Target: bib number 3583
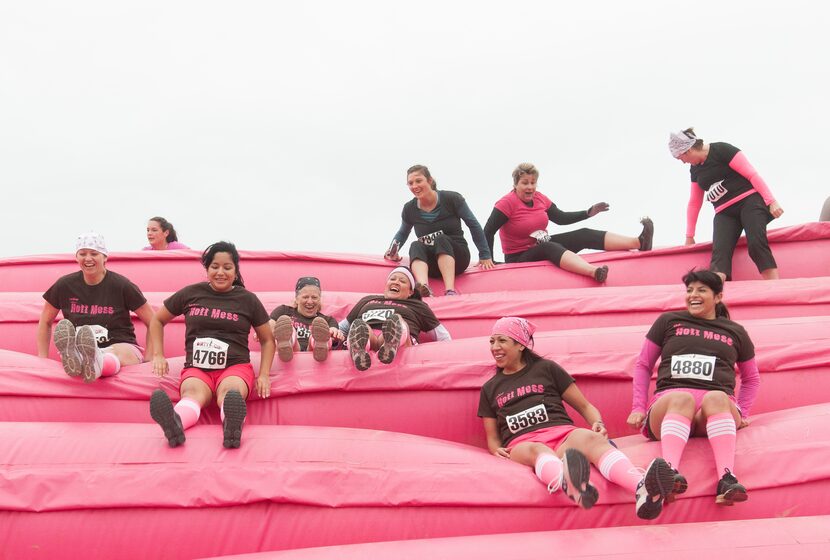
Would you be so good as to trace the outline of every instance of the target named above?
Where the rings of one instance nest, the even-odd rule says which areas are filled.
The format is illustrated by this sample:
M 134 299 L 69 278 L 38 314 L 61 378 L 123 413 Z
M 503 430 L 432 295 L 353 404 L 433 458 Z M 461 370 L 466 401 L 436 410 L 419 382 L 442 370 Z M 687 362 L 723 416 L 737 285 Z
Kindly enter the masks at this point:
M 198 338 L 193 342 L 192 362 L 192 366 L 204 369 L 223 369 L 227 366 L 228 344 L 219 340 L 212 338 Z
M 540 404 L 533 407 L 512 415 L 506 416 L 507 425 L 510 432 L 514 434 L 524 429 L 549 420 L 544 404 Z
M 716 356 L 692 354 L 685 354 L 683 355 L 673 355 L 671 365 L 671 374 L 673 378 L 700 379 L 698 380 L 712 381 L 715 367 Z

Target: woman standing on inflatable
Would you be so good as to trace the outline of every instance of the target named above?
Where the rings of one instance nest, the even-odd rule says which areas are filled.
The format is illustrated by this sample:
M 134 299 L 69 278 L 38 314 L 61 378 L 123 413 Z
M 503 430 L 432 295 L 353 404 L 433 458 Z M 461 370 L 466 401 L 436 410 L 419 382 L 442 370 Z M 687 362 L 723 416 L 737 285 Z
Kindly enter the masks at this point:
M 764 279 L 775 279 L 779 277 L 776 262 L 768 245 L 766 229 L 769 221 L 782 215 L 783 211 L 766 184 L 739 149 L 727 143 L 717 142 L 709 144 L 695 136 L 692 128 L 670 135 L 669 148 L 672 156 L 684 163 L 690 164 L 691 190 L 687 210 L 686 246 L 693 244 L 697 220 L 702 206 L 704 193 L 715 209 L 713 225 L 713 243 L 710 269 L 727 279 L 731 279 L 733 253 L 742 231 L 746 231 L 748 253 Z
M 76 239 L 76 259 L 81 270 L 62 277 L 44 293 L 45 304 L 38 324 L 37 339 L 38 356 L 46 358 L 48 354 L 51 326 L 59 311 L 64 317 L 55 328 L 53 339 L 66 373 L 73 377 L 82 377 L 87 382 L 117 374 L 123 365 L 132 365 L 144 362 L 144 351 L 137 342 L 129 311 L 134 311 L 141 321 L 149 325 L 154 312 L 138 287 L 123 276 L 106 269 L 108 251 L 103 236 L 89 231 Z M 148 354 L 152 351 L 148 336 Z
M 627 421 L 630 425 L 641 430 L 647 438 L 662 441 L 662 455 L 676 470 L 689 436 L 708 436 L 720 478 L 717 487 L 716 504 L 729 505 L 747 500 L 747 491 L 737 480 L 733 471 L 737 429 L 747 426 L 749 413 L 761 381 L 754 357 L 754 346 L 744 328 L 729 319 L 729 313 L 722 301 L 723 281 L 719 275 L 710 271 L 690 271 L 684 278 L 687 310 L 662 314 L 648 332 L 634 371 L 632 411 Z M 646 406 L 647 393 L 652 370 L 660 358 L 655 394 Z M 669 501 L 687 489 L 687 481 L 675 470 L 675 483 Z M 734 397 L 736 363 L 741 375 L 741 389 L 738 399 Z
M 451 191 L 437 190 L 437 185 L 426 166 L 416 165 L 407 170 L 407 183 L 414 198 L 403 206 L 402 223 L 384 257 L 389 260 L 401 261 L 398 250 L 406 241 L 413 227 L 418 238 L 409 245 L 410 267 L 423 296 L 433 295 L 428 285 L 428 278 L 442 278 L 445 286 L 445 295 L 457 295 L 454 283 L 456 276 L 464 272 L 470 263 L 470 252 L 461 227 L 462 219 L 470 230 L 479 253 L 479 266 L 485 270 L 494 267 L 490 250 L 487 246 L 481 227 L 461 194 Z
M 424 332 L 426 338 L 432 341 L 451 340 L 450 335 L 415 289 L 415 279 L 411 271 L 402 265 L 392 270 L 388 276 L 383 295 L 370 295 L 360 299 L 340 325 L 341 332 L 348 333 L 348 345 L 352 360 L 358 370 L 365 371 L 371 366 L 371 358 L 367 350 L 375 350 L 381 363 L 391 364 L 400 347 L 417 344 L 419 335 Z
M 189 247 L 178 241 L 177 234 L 175 229 L 172 224 L 162 217 L 157 216 L 149 219 L 146 231 L 148 241 L 150 245 L 143 248 L 143 250 L 164 250 L 189 249 Z
M 499 232 L 506 263 L 530 262 L 547 260 L 563 270 L 594 278 L 599 283 L 605 282 L 608 274 L 608 265 L 594 266 L 575 254 L 584 249 L 611 250 L 623 250 L 638 249 L 642 251 L 652 250 L 653 224 L 648 217 L 642 219 L 643 230 L 639 237 L 629 237 L 609 232 L 585 228 L 556 235 L 548 235 L 546 230 L 549 220 L 561 226 L 575 223 L 610 209 L 606 202 L 595 203 L 587 210 L 565 213 L 543 194 L 537 191 L 538 169 L 531 163 L 521 163 L 513 170 L 513 190 L 497 202 L 485 226 L 484 230 L 488 245 L 492 251 L 495 233 Z
M 239 448 L 242 424 L 247 412 L 245 400 L 254 384 L 254 373 L 250 360 L 248 336 L 254 326 L 261 345 L 259 375 L 256 380 L 256 392 L 263 399 L 270 395 L 270 369 L 274 358 L 275 346 L 266 310 L 256 295 L 245 289 L 239 266 L 239 255 L 233 243 L 220 241 L 208 247 L 200 258 L 207 272 L 208 281 L 190 285 L 178 291 L 166 299 L 151 321 L 150 330 L 154 349 L 153 372 L 163 377 L 170 371 L 163 349 L 163 327 L 176 316 L 185 315 L 186 357 L 181 375 L 180 400 L 174 407 L 166 393 L 160 389 L 153 392 L 150 403 L 150 415 L 162 428 L 170 446 L 175 447 L 185 442 L 184 430 L 196 424 L 201 410 L 215 397 L 223 420 L 224 448 Z
M 490 339 L 490 348 L 496 364 L 496 373 L 481 389 L 478 416 L 482 417 L 489 450 L 493 454 L 534 468 L 537 476 L 548 488 L 551 493 L 560 488 L 583 509 L 590 509 L 598 499 L 598 490 L 589 482 L 590 470 L 589 461 L 596 465 L 604 477 L 635 494 L 636 514 L 642 519 L 654 519 L 661 513 L 664 498 L 673 485 L 673 472 L 664 459 L 656 458 L 651 462 L 644 475 L 634 467 L 628 458 L 608 442 L 606 430 L 599 412 L 583 395 L 570 375 L 556 363 L 542 358 L 532 351 L 535 326 L 523 318 L 505 317 L 495 322 Z M 589 430 L 575 427 L 562 402 L 569 404 L 593 427 Z

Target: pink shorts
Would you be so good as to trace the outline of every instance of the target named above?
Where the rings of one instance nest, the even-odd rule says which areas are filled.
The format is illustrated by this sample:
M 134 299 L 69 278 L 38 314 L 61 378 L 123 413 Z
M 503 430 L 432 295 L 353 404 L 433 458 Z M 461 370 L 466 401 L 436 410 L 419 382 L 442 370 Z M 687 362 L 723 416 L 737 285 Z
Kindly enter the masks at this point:
M 227 378 L 233 376 L 241 378 L 247 385 L 249 393 L 254 382 L 254 372 L 251 363 L 245 363 L 227 367 L 229 368 L 214 370 L 204 370 L 197 368 L 186 368 L 182 370 L 180 385 L 188 378 L 197 378 L 204 382 L 210 388 L 212 392 L 216 393 L 217 388 L 222 381 Z
M 577 427 L 573 425 L 559 425 L 535 430 L 517 437 L 511 441 L 507 447 L 508 450 L 512 450 L 517 444 L 527 442 L 543 443 L 555 451 L 564 441 Z
M 113 346 L 120 344 L 129 347 L 140 363 L 144 363 L 144 357 L 145 349 L 137 344 L 132 344 L 124 342 L 119 343 L 114 343 L 106 348 L 100 349 L 104 352 L 112 352 Z
M 645 420 L 641 429 L 641 433 L 648 438 L 652 440 L 657 440 L 656 436 L 651 432 L 649 424 L 649 418 L 651 409 L 660 397 L 670 393 L 679 392 L 684 392 L 688 393 L 694 398 L 695 404 L 695 414 L 701 407 L 703 398 L 710 390 L 703 389 L 681 388 L 670 388 L 654 394 L 648 404 L 646 416 Z M 734 403 L 740 413 L 740 408 L 738 407 L 736 398 L 732 395 L 728 395 L 730 401 Z

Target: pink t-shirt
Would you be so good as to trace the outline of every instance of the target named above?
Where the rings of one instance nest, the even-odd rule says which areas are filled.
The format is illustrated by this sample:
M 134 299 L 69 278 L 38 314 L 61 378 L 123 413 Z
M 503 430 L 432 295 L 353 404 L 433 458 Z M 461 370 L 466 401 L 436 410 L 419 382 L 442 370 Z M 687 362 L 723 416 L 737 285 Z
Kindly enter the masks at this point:
M 168 243 L 166 250 L 187 249 L 191 249 L 189 247 L 177 241 Z M 146 246 L 141 250 L 156 250 L 151 246 Z
M 522 202 L 513 190 L 496 202 L 495 208 L 501 212 L 508 218 L 508 222 L 500 228 L 499 232 L 502 248 L 504 254 L 511 254 L 523 252 L 535 246 L 537 241 L 529 236 L 536 230 L 546 230 L 549 219 L 547 212 L 552 203 L 546 196 L 537 191 L 533 195 L 533 203 L 531 208 Z

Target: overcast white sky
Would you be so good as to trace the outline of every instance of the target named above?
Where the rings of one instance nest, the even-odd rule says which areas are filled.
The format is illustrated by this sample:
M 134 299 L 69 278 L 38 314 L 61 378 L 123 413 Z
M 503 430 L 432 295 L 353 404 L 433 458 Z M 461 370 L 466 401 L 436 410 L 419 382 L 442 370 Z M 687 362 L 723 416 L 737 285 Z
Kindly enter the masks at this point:
M 77 233 L 94 228 L 105 235 L 112 251 L 142 248 L 147 217 L 160 214 L 175 224 L 183 241 L 196 249 L 225 238 L 246 249 L 383 253 L 399 224 L 401 206 L 410 198 L 404 170 L 415 162 L 429 165 L 440 187 L 463 193 L 483 227 L 495 201 L 511 188 L 510 172 L 518 162 L 531 161 L 541 169 L 539 188 L 565 210 L 578 210 L 605 199 L 612 209 L 584 224 L 636 236 L 643 213 L 655 219 L 657 246 L 683 243 L 689 170 L 671 158 L 666 147 L 668 132 L 692 125 L 706 141 L 724 140 L 741 147 L 786 210 L 771 228 L 816 220 L 830 188 L 825 169 L 830 149 L 830 48 L 828 8 L 823 2 L 787 1 L 398 2 L 154 1 L 149 2 L 0 0 L 0 182 L 3 208 L 1 256 L 71 251 Z M 701 214 L 697 240 L 710 240 L 712 209 L 707 203 Z

